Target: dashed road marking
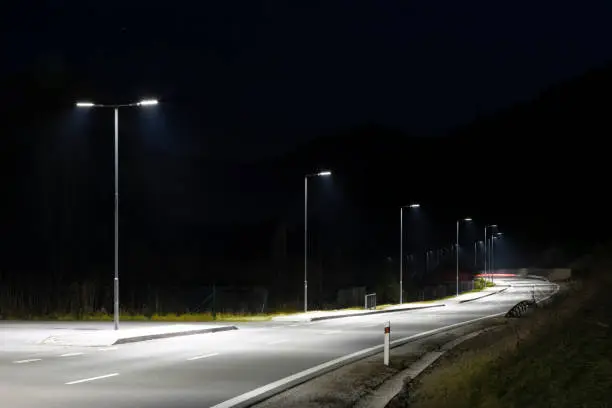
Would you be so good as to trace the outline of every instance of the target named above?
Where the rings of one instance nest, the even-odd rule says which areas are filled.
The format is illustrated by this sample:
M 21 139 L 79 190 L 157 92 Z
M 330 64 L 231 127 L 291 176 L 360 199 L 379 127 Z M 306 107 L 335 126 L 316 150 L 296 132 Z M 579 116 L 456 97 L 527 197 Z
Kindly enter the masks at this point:
M 82 355 L 85 354 L 82 352 L 74 352 L 72 353 L 68 353 L 60 355 L 60 357 L 70 357 Z
M 34 359 L 27 359 L 23 360 L 13 361 L 14 364 L 24 364 L 33 362 L 42 361 L 42 359 L 36 358 Z
M 322 331 L 321 334 L 326 334 L 324 335 L 333 334 L 337 334 L 342 332 L 342 330 L 328 330 L 326 331 Z
M 215 356 L 219 354 L 220 353 L 209 353 L 211 354 L 206 354 L 193 357 L 187 359 L 187 361 L 197 360 L 206 358 Z
M 107 348 L 103 348 L 97 349 L 100 351 L 111 351 L 116 350 L 119 348 L 117 347 L 105 347 Z
M 103 375 L 84 379 L 78 380 L 73 381 L 65 383 L 65 385 L 72 385 L 87 382 L 93 381 L 106 378 L 118 376 L 120 374 L 118 373 L 113 373 L 111 374 Z

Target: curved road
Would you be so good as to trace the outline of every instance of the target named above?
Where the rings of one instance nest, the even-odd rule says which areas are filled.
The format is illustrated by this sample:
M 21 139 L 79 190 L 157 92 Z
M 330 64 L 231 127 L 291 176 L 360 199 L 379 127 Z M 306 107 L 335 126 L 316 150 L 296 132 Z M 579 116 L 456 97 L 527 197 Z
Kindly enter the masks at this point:
M 63 347 L 33 344 L 39 334 L 67 327 L 84 330 L 100 328 L 101 323 L 0 323 L 0 396 L 5 407 L 89 407 L 211 407 L 225 402 L 242 394 L 339 357 L 381 344 L 383 322 L 390 320 L 394 339 L 482 317 L 505 312 L 515 304 L 532 296 L 532 283 L 538 283 L 537 296 L 541 298 L 552 294 L 552 285 L 544 285 L 539 281 L 515 279 L 503 282 L 512 285 L 507 291 L 478 300 L 461 304 L 449 300 L 446 307 L 300 323 L 263 322 L 237 325 L 240 330 L 156 340 L 104 348 Z

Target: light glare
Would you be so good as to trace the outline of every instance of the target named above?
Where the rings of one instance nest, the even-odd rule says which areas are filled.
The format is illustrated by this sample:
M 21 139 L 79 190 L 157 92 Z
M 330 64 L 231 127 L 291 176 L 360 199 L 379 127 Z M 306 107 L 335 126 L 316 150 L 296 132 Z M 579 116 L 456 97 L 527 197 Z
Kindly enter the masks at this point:
M 141 101 L 137 104 L 140 106 L 147 106 L 156 105 L 158 104 L 158 100 L 156 99 L 146 99 Z
M 472 218 L 468 218 L 470 217 L 466 218 L 465 217 L 464 221 L 468 222 L 472 221 Z
M 420 204 L 412 204 L 408 207 L 413 208 L 419 208 L 420 206 Z
M 94 103 L 90 102 L 77 102 L 76 105 L 78 107 L 93 107 L 94 105 Z
M 317 176 L 329 176 L 331 175 L 331 171 L 322 171 L 318 173 Z

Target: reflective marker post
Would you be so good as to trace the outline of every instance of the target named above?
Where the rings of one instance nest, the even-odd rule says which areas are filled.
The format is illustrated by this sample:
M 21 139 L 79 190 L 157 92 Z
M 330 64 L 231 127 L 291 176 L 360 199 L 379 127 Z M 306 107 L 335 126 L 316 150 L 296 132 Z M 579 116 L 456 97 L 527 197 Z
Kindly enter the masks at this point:
M 390 341 L 390 323 L 388 320 L 385 324 L 384 329 L 384 365 L 389 366 Z

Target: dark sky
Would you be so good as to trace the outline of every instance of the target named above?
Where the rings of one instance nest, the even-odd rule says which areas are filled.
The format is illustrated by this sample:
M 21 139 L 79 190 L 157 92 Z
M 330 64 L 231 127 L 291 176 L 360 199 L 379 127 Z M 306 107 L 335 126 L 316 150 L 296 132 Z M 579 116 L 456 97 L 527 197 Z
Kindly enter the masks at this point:
M 592 2 L 575 7 L 558 2 L 422 1 L 294 1 L 261 2 L 55 1 L 7 5 L 1 14 L 2 84 L 14 87 L 2 116 L 6 131 L 1 143 L 8 208 L 3 223 L 14 247 L 29 251 L 35 244 L 52 254 L 78 254 L 88 263 L 84 245 L 107 262 L 112 242 L 112 112 L 76 110 L 74 100 L 87 99 L 102 103 L 122 103 L 157 96 L 163 103 L 152 109 L 128 109 L 120 111 L 121 207 L 124 242 L 141 245 L 209 248 L 227 243 L 209 224 L 259 222 L 288 222 L 293 230 L 292 244 L 300 251 L 304 175 L 335 162 L 334 178 L 313 183 L 313 198 L 321 194 L 318 217 L 328 216 L 329 230 L 344 232 L 346 236 L 378 244 L 385 252 L 395 236 L 397 206 L 414 199 L 442 207 L 433 217 L 445 212 L 448 219 L 438 223 L 450 228 L 437 236 L 444 244 L 453 239 L 453 220 L 466 214 L 478 218 L 479 193 L 461 191 L 466 186 L 475 186 L 476 171 L 448 164 L 454 147 L 429 150 L 419 169 L 407 155 L 393 154 L 395 166 L 384 167 L 398 139 L 410 135 L 435 135 L 538 94 L 539 90 L 610 62 L 612 3 Z M 317 137 L 364 124 L 377 124 L 402 131 L 381 136 L 376 127 L 360 140 L 372 143 L 324 143 L 289 154 Z M 503 210 L 482 205 L 487 212 L 477 222 L 498 221 Z M 259 240 L 262 253 L 269 250 L 268 238 L 255 232 L 243 240 Z M 481 163 L 477 143 L 467 161 Z M 530 174 L 511 174 L 528 180 L 537 178 Z M 414 179 L 419 179 L 422 186 L 417 195 Z M 521 218 L 511 206 L 509 216 Z M 508 194 L 503 183 L 497 193 Z M 270 158 L 285 153 L 283 160 Z
M 178 113 L 184 128 L 196 128 L 206 134 L 207 149 L 215 154 L 237 156 L 267 155 L 292 149 L 299 143 L 335 129 L 371 121 L 401 128 L 409 133 L 420 135 L 433 134 L 519 100 L 531 98 L 542 88 L 606 63 L 610 57 L 612 3 L 604 1 L 581 2 L 523 1 L 502 3 L 487 1 L 265 1 L 182 2 L 152 1 L 53 1 L 5 6 L 2 28 L 3 72 L 36 70 L 44 81 L 73 80 L 81 98 L 90 97 L 107 102 L 126 101 L 144 96 L 156 96 Z

